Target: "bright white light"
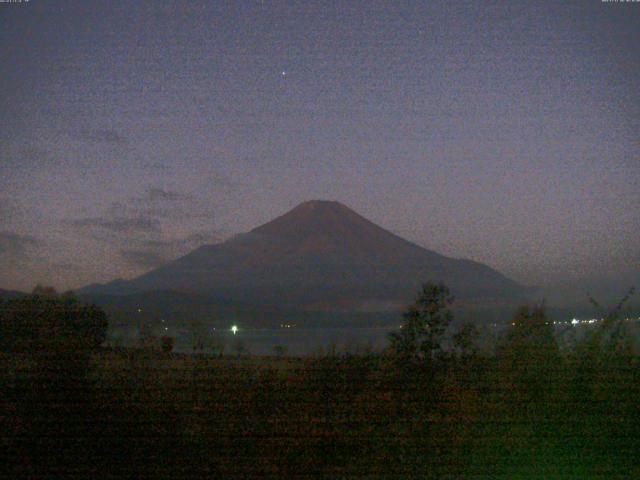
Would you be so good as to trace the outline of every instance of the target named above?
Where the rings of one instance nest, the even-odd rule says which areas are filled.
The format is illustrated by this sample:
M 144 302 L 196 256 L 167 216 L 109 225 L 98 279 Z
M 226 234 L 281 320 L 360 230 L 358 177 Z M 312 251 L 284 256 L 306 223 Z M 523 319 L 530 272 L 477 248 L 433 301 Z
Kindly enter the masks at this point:
M 234 324 L 231 328 L 231 331 L 233 332 L 234 336 L 238 330 L 238 327 L 235 325 Z
M 165 327 L 165 331 L 168 331 L 168 327 Z
M 575 318 L 570 322 L 574 325 L 578 324 L 579 322 L 579 320 Z

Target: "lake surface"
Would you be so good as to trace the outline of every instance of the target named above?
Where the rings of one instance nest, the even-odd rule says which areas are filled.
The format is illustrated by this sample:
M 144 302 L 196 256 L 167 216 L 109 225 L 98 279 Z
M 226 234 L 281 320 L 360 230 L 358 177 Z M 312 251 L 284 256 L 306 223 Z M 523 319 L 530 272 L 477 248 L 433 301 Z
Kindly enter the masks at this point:
M 240 345 L 244 348 L 244 353 L 255 355 L 274 355 L 277 347 L 283 347 L 287 355 L 302 356 L 325 353 L 332 351 L 339 353 L 361 353 L 368 349 L 380 352 L 388 343 L 388 334 L 392 331 L 398 331 L 398 327 L 372 327 L 370 328 L 288 328 L 266 329 L 239 329 L 235 334 L 229 330 L 211 330 L 205 340 L 204 353 L 212 352 L 209 345 L 223 345 L 225 354 L 236 354 Z M 130 327 L 114 327 L 109 331 L 108 342 L 119 346 L 135 346 L 141 341 L 137 331 Z M 174 352 L 189 353 L 193 351 L 194 339 L 189 329 L 173 329 L 167 327 L 166 334 L 175 338 Z
M 369 350 L 376 352 L 383 350 L 388 344 L 388 336 L 390 332 L 399 331 L 399 326 L 391 327 L 368 327 L 282 328 L 262 329 L 240 328 L 235 334 L 229 329 L 216 329 L 212 328 L 202 335 L 204 346 L 202 353 L 212 353 L 212 345 L 223 346 L 225 354 L 237 354 L 241 349 L 244 354 L 265 356 L 276 355 L 276 347 L 282 347 L 284 354 L 292 356 L 304 356 L 331 353 L 363 353 Z M 192 353 L 195 342 L 192 332 L 188 328 L 160 327 L 153 331 L 154 336 L 168 335 L 175 339 L 174 351 L 178 353 Z M 138 329 L 133 326 L 117 325 L 110 328 L 107 340 L 110 345 L 127 347 L 140 346 L 141 340 Z M 582 337 L 587 328 L 592 328 L 596 325 L 572 325 L 569 320 L 559 325 L 555 325 L 556 338 L 560 345 L 571 343 Z M 490 324 L 480 327 L 480 334 L 476 341 L 482 349 L 493 349 L 507 325 Z M 629 332 L 640 349 L 640 319 L 629 319 Z

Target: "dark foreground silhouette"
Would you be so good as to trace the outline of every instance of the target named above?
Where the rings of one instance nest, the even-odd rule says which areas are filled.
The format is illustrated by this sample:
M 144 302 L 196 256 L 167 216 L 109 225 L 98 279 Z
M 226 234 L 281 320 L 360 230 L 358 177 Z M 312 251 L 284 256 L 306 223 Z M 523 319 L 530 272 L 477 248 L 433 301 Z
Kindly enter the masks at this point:
M 494 355 L 481 354 L 473 349 L 473 330 L 461 328 L 454 350 L 443 350 L 438 329 L 447 323 L 448 292 L 430 286 L 407 313 L 404 333 L 395 337 L 385 354 L 333 355 L 305 359 L 189 356 L 154 350 L 95 349 L 105 325 L 99 311 L 85 309 L 74 301 L 42 296 L 3 303 L 2 396 L 0 400 L 0 437 L 8 478 L 184 478 L 311 477 L 334 478 L 640 478 L 640 364 L 631 344 L 617 329 L 614 318 L 564 353 L 558 349 L 542 308 L 521 308 Z M 6 325 L 28 315 L 30 326 L 13 331 L 14 341 L 6 341 Z

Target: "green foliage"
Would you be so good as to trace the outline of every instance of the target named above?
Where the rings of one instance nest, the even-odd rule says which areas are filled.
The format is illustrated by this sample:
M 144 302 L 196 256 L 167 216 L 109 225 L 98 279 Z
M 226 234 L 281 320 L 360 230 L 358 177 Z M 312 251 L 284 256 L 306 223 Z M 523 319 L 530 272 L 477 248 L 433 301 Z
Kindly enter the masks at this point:
M 23 478 L 24 466 L 40 462 L 48 454 L 62 465 L 52 472 L 69 471 L 81 454 L 94 449 L 94 462 L 81 460 L 95 470 L 83 476 L 129 476 L 144 478 L 292 478 L 545 478 L 564 471 L 571 478 L 627 478 L 637 478 L 640 422 L 637 399 L 640 394 L 640 363 L 636 360 L 624 368 L 602 363 L 592 378 L 591 396 L 573 396 L 573 386 L 582 374 L 571 361 L 560 361 L 553 376 L 538 368 L 539 349 L 554 359 L 551 324 L 541 308 L 521 308 L 499 350 L 499 359 L 481 355 L 471 362 L 452 357 L 431 375 L 405 375 L 393 357 L 350 354 L 301 358 L 211 357 L 105 350 L 93 355 L 88 397 L 92 401 L 92 409 L 78 410 L 78 393 L 69 382 L 61 386 L 59 397 L 43 396 L 52 384 L 49 377 L 31 397 L 22 386 L 13 389 L 9 404 L 0 402 L 0 427 L 12 433 L 5 437 L 9 452 L 24 438 L 27 452 L 38 441 L 45 446 L 39 456 L 11 455 L 18 465 L 10 478 Z M 473 350 L 474 329 L 464 325 L 456 334 L 459 351 Z M 43 411 L 52 412 L 41 421 L 42 429 L 24 430 L 24 426 Z M 13 365 L 0 369 L 0 373 L 19 369 L 21 355 L 4 355 Z M 84 430 L 67 430 L 82 419 L 88 419 Z M 68 445 L 75 445 L 63 457 L 60 452 Z M 66 412 L 51 406 L 71 405 Z
M 513 319 L 504 339 L 498 349 L 499 356 L 508 357 L 514 361 L 526 365 L 537 364 L 559 358 L 559 349 L 555 339 L 552 321 L 548 318 L 544 306 L 538 306 L 531 308 L 526 305 L 520 307 Z
M 58 354 L 36 381 L 30 365 L 49 355 L 23 355 L 38 349 L 70 351 L 69 344 L 88 351 L 97 341 L 85 342 L 71 319 L 88 318 L 74 297 L 43 293 L 0 305 L 2 340 L 15 351 L 0 353 L 0 384 L 8 386 L 0 404 L 0 440 L 9 454 L 11 478 L 24 478 L 32 465 L 50 460 L 56 468 L 37 467 L 54 479 L 71 470 L 84 477 L 103 476 L 147 478 L 291 478 L 540 478 L 562 472 L 572 478 L 638 478 L 640 362 L 632 358 L 623 365 L 609 360 L 627 357 L 619 308 L 591 331 L 570 359 L 562 359 L 555 343 L 552 324 L 542 307 L 520 307 L 498 349 L 498 358 L 479 356 L 469 363 L 463 360 L 475 352 L 476 327 L 466 323 L 452 336 L 459 358 L 450 358 L 430 375 L 403 375 L 396 357 L 334 353 L 320 358 L 246 358 L 164 355 L 151 351 L 98 351 L 86 365 L 85 383 L 59 366 L 68 366 L 73 357 Z M 449 291 L 443 286 L 426 285 L 405 316 L 405 327 L 391 338 L 395 353 L 426 364 L 442 352 L 442 337 L 451 320 Z M 247 351 L 239 337 L 231 346 L 239 355 Z M 25 347 L 17 353 L 14 338 Z
M 622 299 L 604 315 L 603 321 L 594 329 L 588 332 L 584 339 L 577 345 L 576 352 L 578 356 L 587 359 L 592 363 L 599 363 L 619 360 L 621 358 L 634 356 L 633 340 L 626 327 L 622 313 L 624 307 L 628 302 L 635 291 L 635 287 L 631 287 Z M 593 297 L 589 297 L 591 302 L 596 308 L 603 310 L 600 305 Z
M 465 322 L 453 336 L 453 345 L 456 352 L 461 358 L 469 358 L 474 356 L 477 354 L 478 348 L 476 343 L 480 333 L 477 327 L 472 322 Z
M 14 298 L 0 304 L 0 358 L 11 359 L 22 366 L 19 370 L 0 380 L 7 387 L 0 402 L 9 400 L 15 407 L 19 431 L 28 446 L 22 453 L 27 464 L 45 461 L 62 471 L 74 460 L 85 455 L 92 421 L 90 372 L 91 356 L 105 340 L 107 327 L 107 316 L 96 306 L 83 304 L 71 292 L 59 295 L 51 288 L 37 287 L 32 295 Z M 10 478 L 23 478 L 23 472 Z M 6 370 L 6 365 L 1 365 L 0 371 Z M 46 477 L 56 477 L 60 475 L 50 474 Z M 5 415 L 0 411 L 0 418 Z
M 515 401 L 523 400 L 532 401 L 543 401 L 545 396 L 554 395 L 550 387 L 554 384 L 553 380 L 563 361 L 554 335 L 553 322 L 548 318 L 544 306 L 538 306 L 531 308 L 525 305 L 520 308 L 513 319 L 502 341 L 498 346 L 497 351 L 501 374 L 504 382 L 510 385 L 509 395 L 513 395 Z
M 93 351 L 105 341 L 108 323 L 106 314 L 97 306 L 82 303 L 71 293 L 59 295 L 51 288 L 37 287 L 32 295 L 11 299 L 0 303 L 0 349 L 7 351 L 37 352 L 42 351 L 52 352 L 67 351 Z
M 410 306 L 403 315 L 404 321 L 400 332 L 394 332 L 389 335 L 391 351 L 401 358 L 412 361 L 417 361 L 430 364 L 434 358 L 442 353 L 442 339 L 446 330 L 454 317 L 448 307 L 453 303 L 453 298 L 447 286 L 442 284 L 425 283 L 414 304 Z
M 575 362 L 576 376 L 574 380 L 575 396 L 576 400 L 583 401 L 587 399 L 593 401 L 602 398 L 602 383 L 610 381 L 612 376 L 609 372 L 613 370 L 615 377 L 623 371 L 638 365 L 637 351 L 635 352 L 633 337 L 624 321 L 623 308 L 636 290 L 632 287 L 620 301 L 604 315 L 603 320 L 593 328 L 587 331 L 584 337 L 577 344 L 572 358 Z M 591 302 L 597 309 L 603 309 L 597 301 L 590 297 Z
M 545 478 L 549 472 L 579 472 L 566 478 L 590 478 L 590 472 L 599 472 L 603 478 L 625 478 L 637 458 L 639 418 L 637 414 L 638 370 L 603 371 L 610 383 L 602 383 L 601 395 L 615 403 L 590 402 L 572 403 L 564 401 L 576 370 L 564 364 L 559 376 L 548 379 L 539 404 L 513 402 L 511 379 L 505 376 L 494 358 L 479 358 L 477 368 L 461 371 L 437 369 L 432 376 L 400 377 L 377 357 L 349 355 L 300 359 L 251 359 L 157 356 L 131 379 L 135 372 L 118 353 L 104 352 L 94 364 L 105 373 L 98 376 L 99 412 L 117 412 L 117 423 L 109 417 L 95 419 L 105 425 L 109 448 L 121 448 L 112 438 L 126 437 L 131 441 L 117 452 L 120 466 L 136 471 L 138 477 L 149 476 L 154 464 L 149 458 L 159 458 L 156 475 L 164 477 L 197 476 L 205 471 L 218 478 Z
M 37 284 L 34 288 L 32 292 L 32 295 L 36 296 L 47 297 L 55 297 L 59 295 L 55 289 L 55 288 L 48 286 L 44 286 L 40 284 Z

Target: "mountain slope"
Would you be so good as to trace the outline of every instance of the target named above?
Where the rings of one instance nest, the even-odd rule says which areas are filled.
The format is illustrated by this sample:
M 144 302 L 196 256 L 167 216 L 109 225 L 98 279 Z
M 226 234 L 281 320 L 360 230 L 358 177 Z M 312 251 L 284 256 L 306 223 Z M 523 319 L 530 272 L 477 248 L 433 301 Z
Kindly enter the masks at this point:
M 522 287 L 489 267 L 473 261 L 448 258 L 413 244 L 376 225 L 338 202 L 322 201 L 308 201 L 272 221 L 222 243 L 203 246 L 185 256 L 130 281 L 119 280 L 103 286 L 84 287 L 79 293 L 90 294 L 127 294 L 160 290 L 176 291 L 213 297 L 220 300 L 256 304 L 327 307 L 333 304 L 345 308 L 359 308 L 363 303 L 380 302 L 405 302 L 411 299 L 418 286 L 426 280 L 445 281 L 459 298 L 511 298 L 525 293 Z

